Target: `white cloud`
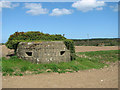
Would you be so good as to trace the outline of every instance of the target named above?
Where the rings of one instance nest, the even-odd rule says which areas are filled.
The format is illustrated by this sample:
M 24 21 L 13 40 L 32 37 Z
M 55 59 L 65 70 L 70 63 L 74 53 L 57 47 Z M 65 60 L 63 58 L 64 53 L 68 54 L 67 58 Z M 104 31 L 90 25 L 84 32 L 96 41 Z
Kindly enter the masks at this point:
M 42 5 L 39 3 L 25 3 L 25 8 L 29 9 L 31 9 L 26 12 L 27 13 L 28 13 L 32 15 L 34 15 L 47 14 L 49 12 L 46 8 L 42 8 Z
M 109 6 L 112 10 L 113 8 L 113 11 L 117 12 L 118 10 L 118 5 L 114 5 L 116 6 Z
M 72 7 L 76 8 L 81 11 L 84 12 L 90 11 L 94 9 L 99 10 L 104 9 L 101 7 L 105 6 L 105 2 L 103 1 L 89 0 L 81 0 L 74 2 L 72 5 Z
M 10 2 L 6 1 L 0 1 L 0 8 L 12 8 L 20 6 L 19 5 L 19 3 L 16 3 L 14 4 Z
M 99 7 L 95 9 L 99 11 L 104 9 L 102 8 L 104 7 Z
M 64 15 L 68 15 L 73 13 L 73 10 L 69 10 L 64 8 L 62 9 L 56 8 L 54 9 L 53 9 L 51 14 L 49 15 L 52 16 L 59 16 Z
M 0 1 L 0 12 L 2 8 L 14 8 L 19 6 L 19 3 L 14 3 L 16 4 L 6 1 Z

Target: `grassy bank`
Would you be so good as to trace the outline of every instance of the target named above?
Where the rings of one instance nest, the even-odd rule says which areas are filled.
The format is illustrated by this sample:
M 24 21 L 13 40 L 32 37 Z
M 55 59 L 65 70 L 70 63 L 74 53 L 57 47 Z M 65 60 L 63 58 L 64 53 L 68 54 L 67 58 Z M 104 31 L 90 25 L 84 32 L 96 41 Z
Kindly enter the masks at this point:
M 33 64 L 27 61 L 20 59 L 19 60 L 16 56 L 9 58 L 11 59 L 7 59 L 3 57 L 2 60 L 2 68 L 3 76 L 9 75 L 11 76 L 15 75 L 16 76 L 21 76 L 29 74 L 35 74 L 55 72 L 61 73 L 70 72 L 75 72 L 73 71 L 77 72 L 79 70 L 83 70 L 95 68 L 94 69 L 104 68 L 102 67 L 107 66 L 109 65 L 105 63 L 108 62 L 114 62 L 118 60 L 118 50 L 111 50 L 109 51 L 103 51 L 87 52 L 81 52 L 77 53 L 76 52 L 77 56 L 76 60 L 74 60 L 70 62 L 62 62 L 58 64 L 53 63 L 49 64 Z

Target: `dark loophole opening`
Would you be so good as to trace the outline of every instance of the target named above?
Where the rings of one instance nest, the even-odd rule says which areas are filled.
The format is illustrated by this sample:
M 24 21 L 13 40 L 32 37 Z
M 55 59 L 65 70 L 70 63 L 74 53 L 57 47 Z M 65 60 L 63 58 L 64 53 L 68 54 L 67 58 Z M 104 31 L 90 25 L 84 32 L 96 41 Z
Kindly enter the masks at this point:
M 64 55 L 65 51 L 60 51 L 60 55 Z
M 25 53 L 29 56 L 32 56 L 32 52 L 27 52 Z

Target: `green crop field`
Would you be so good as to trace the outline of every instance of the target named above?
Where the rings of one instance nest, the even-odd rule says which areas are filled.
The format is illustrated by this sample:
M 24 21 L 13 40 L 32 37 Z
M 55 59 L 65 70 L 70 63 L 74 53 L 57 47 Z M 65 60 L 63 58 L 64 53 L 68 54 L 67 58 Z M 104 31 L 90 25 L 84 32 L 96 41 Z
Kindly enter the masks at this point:
M 76 56 L 76 60 L 72 60 L 71 62 L 62 62 L 57 64 L 53 63 L 47 64 L 34 64 L 24 60 L 16 58 L 18 57 L 16 56 L 14 56 L 9 59 L 7 59 L 3 57 L 2 60 L 2 68 L 3 76 L 7 76 L 7 75 L 11 76 L 15 75 L 16 76 L 21 76 L 31 74 L 49 73 L 54 72 L 62 73 L 69 72 L 76 72 L 80 70 L 95 69 L 99 69 L 104 67 L 105 66 L 110 66 L 105 62 L 116 62 L 118 59 L 118 50 L 112 50 L 108 51 L 102 51 L 86 52 L 82 52 L 76 53 L 77 57 Z M 1 64 L 1 60 L 0 62 Z

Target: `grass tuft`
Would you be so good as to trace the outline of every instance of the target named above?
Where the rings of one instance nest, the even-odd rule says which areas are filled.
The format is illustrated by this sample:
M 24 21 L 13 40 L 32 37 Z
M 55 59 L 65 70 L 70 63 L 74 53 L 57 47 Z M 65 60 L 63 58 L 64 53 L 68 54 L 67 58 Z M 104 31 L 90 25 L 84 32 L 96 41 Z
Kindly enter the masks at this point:
M 74 71 L 78 72 L 80 70 L 95 69 L 104 68 L 102 67 L 107 66 L 109 65 L 105 62 L 114 62 L 118 60 L 118 50 L 112 50 L 108 51 L 102 51 L 86 52 L 82 52 L 76 53 L 77 55 L 76 60 L 74 60 L 70 62 L 61 62 L 57 64 L 56 63 L 44 64 L 34 64 L 25 60 L 20 59 L 16 56 L 14 56 L 9 59 L 7 59 L 3 57 L 2 60 L 2 68 L 3 76 L 7 76 L 7 75 L 11 76 L 15 75 L 13 76 L 22 76 L 28 74 L 38 74 L 46 72 L 50 73 L 51 72 L 65 73 L 66 72 L 74 72 Z M 0 62 L 1 64 L 1 60 Z M 27 72 L 29 73 L 26 73 Z

